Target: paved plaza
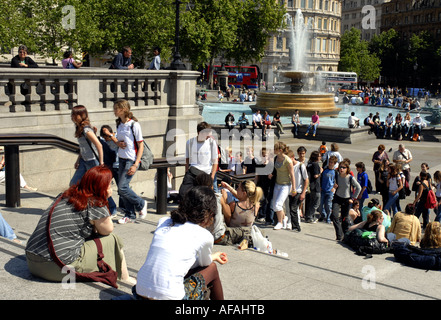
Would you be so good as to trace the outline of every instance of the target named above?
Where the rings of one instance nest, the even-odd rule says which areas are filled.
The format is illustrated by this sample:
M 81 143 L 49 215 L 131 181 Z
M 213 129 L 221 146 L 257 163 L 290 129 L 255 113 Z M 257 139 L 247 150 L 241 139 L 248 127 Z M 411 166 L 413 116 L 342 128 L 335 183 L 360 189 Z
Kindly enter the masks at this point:
M 269 238 L 275 248 L 287 253 L 288 259 L 260 253 L 252 250 L 241 251 L 232 246 L 227 247 L 215 245 L 214 251 L 223 251 L 228 254 L 229 263 L 218 267 L 223 285 L 225 298 L 229 300 L 326 300 L 383 300 L 387 299 L 408 300 L 429 300 L 441 298 L 441 291 L 439 287 L 439 271 L 429 271 L 410 268 L 394 261 L 393 254 L 375 255 L 370 259 L 360 256 L 343 244 L 336 242 L 333 225 L 319 222 L 315 224 L 302 223 L 302 233 L 285 230 L 276 231 L 266 225 L 259 225 Z M 24 253 L 25 244 L 20 245 L 0 237 L 0 265 L 1 299 L 13 300 L 107 300 L 131 291 L 131 286 L 120 282 L 118 290 L 105 285 L 96 283 L 77 283 L 74 288 L 64 288 L 58 283 L 51 283 L 32 276 L 28 271 Z M 125 225 L 115 224 L 114 232 L 122 238 L 130 273 L 135 277 L 146 257 L 156 224 L 163 215 L 157 215 L 152 199 L 147 199 L 149 203 L 149 212 L 146 219 Z M 50 205 L 56 194 L 22 191 L 21 196 L 21 208 L 5 208 L 4 185 L 0 185 L 0 210 L 3 216 L 14 229 L 17 235 L 24 243 L 28 240 L 44 210 Z M 371 158 L 380 143 L 385 144 L 387 152 L 390 148 L 397 150 L 399 142 L 392 140 L 378 140 L 370 138 L 363 143 L 355 145 L 341 144 L 340 151 L 343 156 L 351 158 L 353 172 L 355 162 L 362 161 L 366 164 L 370 178 L 374 180 Z M 411 150 L 414 159 L 412 163 L 412 179 L 419 173 L 420 163 L 428 162 L 431 174 L 441 169 L 439 158 L 439 144 L 431 142 L 407 142 L 406 147 Z M 307 155 L 318 148 L 321 142 L 284 137 L 284 140 L 293 150 L 302 145 L 308 149 Z M 402 201 L 402 207 L 413 199 L 413 194 L 407 199 Z M 169 211 L 177 205 L 169 205 Z M 431 221 L 435 217 L 431 212 Z

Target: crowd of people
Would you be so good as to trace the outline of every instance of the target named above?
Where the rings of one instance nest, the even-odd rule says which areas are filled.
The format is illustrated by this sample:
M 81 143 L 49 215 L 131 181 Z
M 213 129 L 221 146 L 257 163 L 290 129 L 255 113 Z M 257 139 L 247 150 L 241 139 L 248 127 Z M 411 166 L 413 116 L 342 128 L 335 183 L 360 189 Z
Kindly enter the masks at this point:
M 423 240 L 422 231 L 433 226 L 429 220 L 430 210 L 425 205 L 428 192 L 435 186 L 437 201 L 435 222 L 441 219 L 441 172 L 435 172 L 432 181 L 427 163 L 422 164 L 419 178 L 410 182 L 411 153 L 402 143 L 393 154 L 391 162 L 383 144 L 372 156 L 375 177 L 374 192 L 363 162 L 355 162 L 355 174 L 351 167 L 351 160 L 341 154 L 337 143 L 332 143 L 329 150 L 325 141 L 307 156 L 307 149 L 301 145 L 295 152 L 282 141 L 276 142 L 273 150 L 262 148 L 256 156 L 253 147 L 247 147 L 244 160 L 238 153 L 233 159 L 231 148 L 225 161 L 221 156 L 220 147 L 213 138 L 210 125 L 204 121 L 197 125 L 198 136 L 188 140 L 186 148 L 186 172 L 179 190 L 179 206 L 170 216 L 159 221 L 144 264 L 139 271 L 136 279 L 129 276 L 120 238 L 113 233 L 111 180 L 117 181 L 120 208 L 125 215 L 118 223 L 133 222 L 137 213 L 142 220 L 146 214 L 146 202 L 130 189 L 129 182 L 136 172 L 143 143 L 141 129 L 126 100 L 120 100 L 113 105 L 118 128 L 114 134 L 110 126 L 102 126 L 99 138 L 83 105 L 72 108 L 72 119 L 81 150 L 70 186 L 43 214 L 26 247 L 26 257 L 31 274 L 53 281 L 60 281 L 64 275 L 60 266 L 70 265 L 78 275 L 99 271 L 96 261 L 98 247 L 93 245 L 98 235 L 107 261 L 120 280 L 134 284 L 132 299 L 223 299 L 222 285 L 215 262 L 222 264 L 229 262 L 225 252 L 212 253 L 213 245 L 239 245 L 244 249 L 253 245 L 252 228 L 257 223 L 269 225 L 275 230 L 290 230 L 301 232 L 302 223 L 316 223 L 321 221 L 332 224 L 338 241 L 342 241 L 347 233 L 358 228 L 376 232 L 378 241 L 387 243 L 406 238 L 412 245 Z M 408 185 L 415 191 L 415 199 L 402 211 L 400 206 L 401 192 Z M 254 179 L 245 181 L 234 187 L 228 176 L 255 173 Z M 180 241 L 189 234 L 198 235 L 191 244 Z M 217 180 L 217 173 L 223 170 L 229 173 L 222 181 Z M 108 150 L 117 151 L 112 161 L 108 162 Z M 370 198 L 373 193 L 381 195 L 383 205 L 375 198 Z M 67 228 L 67 220 L 76 222 Z M 423 226 L 418 222 L 422 214 Z M 411 196 L 404 192 L 404 198 Z
M 344 93 L 342 99 L 344 103 L 384 106 L 391 106 L 399 108 L 402 108 L 407 111 L 421 108 L 420 100 L 423 100 L 425 105 L 430 103 L 429 100 L 431 93 L 426 90 L 419 90 L 415 93 L 407 90 L 403 90 L 397 87 L 389 87 L 391 86 L 384 87 L 380 86 L 378 87 L 363 87 L 358 91 L 360 91 L 357 96 L 349 96 Z
M 302 221 L 313 224 L 322 221 L 333 225 L 337 241 L 342 241 L 347 233 L 357 228 L 375 232 L 378 241 L 390 244 L 395 240 L 408 239 L 412 245 L 420 242 L 422 246 L 433 246 L 435 241 L 427 239 L 441 219 L 441 173 L 437 170 L 431 179 L 428 163 L 422 163 L 420 176 L 411 183 L 410 174 L 411 153 L 403 144 L 393 153 L 391 162 L 383 144 L 372 156 L 375 178 L 375 192 L 381 196 L 383 204 L 370 196 L 374 192 L 364 162 L 357 161 L 353 173 L 350 159 L 340 154 L 338 143 L 332 143 L 328 151 L 325 141 L 307 156 L 307 149 L 301 145 L 294 151 L 282 141 L 276 142 L 272 151 L 262 147 L 257 156 L 253 147 L 246 147 L 246 157 L 239 151 L 234 154 L 232 149 L 225 150 L 226 157 L 222 158 L 223 151 L 212 135 L 211 126 L 205 122 L 197 124 L 197 136 L 187 140 L 185 174 L 179 189 L 179 205 L 170 215 L 159 220 L 145 261 L 134 280 L 129 274 L 121 240 L 114 232 L 113 216 L 118 206 L 123 215 L 118 224 L 127 224 L 147 216 L 147 201 L 133 191 L 130 184 L 138 169 L 144 147 L 142 130 L 127 100 L 117 100 L 112 108 L 117 122 L 115 133 L 109 125 L 102 126 L 99 131 L 92 124 L 85 106 L 79 105 L 72 108 L 71 117 L 80 149 L 80 153 L 74 165 L 76 170 L 67 188 L 45 211 L 26 245 L 26 259 L 30 272 L 34 275 L 50 281 L 63 281 L 65 268 L 72 268 L 79 279 L 106 276 L 105 282 L 115 286 L 115 277 L 134 285 L 132 299 L 148 300 L 165 299 L 224 299 L 221 280 L 215 262 L 222 265 L 228 262 L 227 254 L 221 251 L 213 253 L 214 245 L 237 245 L 243 248 L 253 247 L 252 227 L 256 222 L 272 226 L 274 230 L 291 230 L 301 232 Z M 283 135 L 283 126 L 277 113 L 271 119 L 267 111 L 262 116 L 258 109 L 251 120 L 254 129 L 261 129 L 263 137 L 267 135 L 267 129 L 274 124 Z M 114 64 L 131 69 L 129 48 L 115 58 Z M 230 179 L 232 175 L 242 175 L 254 172 L 254 179 L 244 181 L 234 187 Z M 315 135 L 320 120 L 316 110 L 306 133 Z M 402 211 L 399 201 L 411 195 L 411 191 L 415 192 L 415 199 Z M 437 206 L 428 208 L 429 195 L 435 185 Z M 0 216 L 0 230 L 5 229 L 11 239 L 16 238 Z M 117 184 L 119 205 L 112 198 L 112 180 Z M 292 118 L 295 130 L 300 123 L 297 109 Z M 235 120 L 231 113 L 225 120 L 227 125 L 232 126 Z M 435 223 L 430 221 L 430 212 L 433 208 L 436 214 Z M 222 171 L 228 174 L 219 182 L 217 174 Z M 249 123 L 244 113 L 238 123 Z M 107 271 L 103 273 L 102 256 L 107 264 Z M 393 135 L 393 127 L 387 127 L 384 132 Z M 161 60 L 155 59 L 152 63 L 152 69 Z M 422 228 L 419 222 L 421 214 L 423 219 Z
M 395 139 L 399 141 L 404 140 L 420 141 L 421 137 L 422 129 L 427 126 L 426 122 L 422 118 L 420 114 L 416 114 L 413 119 L 408 111 L 403 117 L 401 113 L 397 113 L 395 117 L 390 112 L 382 122 L 378 111 L 374 116 L 371 112 L 363 121 L 363 124 L 370 127 L 369 134 L 375 134 L 377 138 L 382 138 Z
M 418 112 L 413 118 L 409 111 L 403 115 L 399 112 L 394 117 L 392 111 L 382 120 L 379 112 L 374 113 L 369 113 L 365 118 L 360 119 L 353 110 L 348 118 L 347 127 L 353 129 L 365 126 L 370 127 L 369 134 L 373 134 L 380 139 L 388 139 L 416 141 L 420 141 L 423 128 L 427 127 L 427 124 Z M 236 120 L 232 112 L 228 113 L 224 120 L 226 128 L 230 130 L 238 126 L 241 131 L 251 124 L 254 132 L 261 130 L 263 141 L 268 134 L 268 129 L 274 129 L 276 135 L 280 138 L 280 134 L 285 134 L 284 126 L 281 120 L 280 112 L 276 111 L 272 118 L 268 111 L 256 110 L 252 115 L 251 122 L 245 112 Z M 311 133 L 315 138 L 320 122 L 319 110 L 315 110 L 305 132 L 305 137 Z M 300 119 L 300 114 L 299 110 L 295 110 L 292 116 L 291 123 L 293 126 L 292 130 L 294 137 L 299 137 L 298 131 L 299 127 L 302 123 Z

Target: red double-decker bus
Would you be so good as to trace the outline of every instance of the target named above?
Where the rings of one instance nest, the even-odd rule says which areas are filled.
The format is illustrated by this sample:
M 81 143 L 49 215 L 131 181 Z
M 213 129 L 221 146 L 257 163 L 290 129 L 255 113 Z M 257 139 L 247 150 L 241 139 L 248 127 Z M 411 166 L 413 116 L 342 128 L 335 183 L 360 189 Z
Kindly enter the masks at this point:
M 237 89 L 242 87 L 247 89 L 258 88 L 259 84 L 259 76 L 258 71 L 256 66 L 225 66 L 225 69 L 229 72 L 228 81 L 228 86 L 235 86 Z M 221 69 L 221 65 L 214 65 L 213 80 L 214 82 L 217 77 L 217 72 Z M 207 82 L 210 70 L 210 66 L 208 66 L 205 74 Z

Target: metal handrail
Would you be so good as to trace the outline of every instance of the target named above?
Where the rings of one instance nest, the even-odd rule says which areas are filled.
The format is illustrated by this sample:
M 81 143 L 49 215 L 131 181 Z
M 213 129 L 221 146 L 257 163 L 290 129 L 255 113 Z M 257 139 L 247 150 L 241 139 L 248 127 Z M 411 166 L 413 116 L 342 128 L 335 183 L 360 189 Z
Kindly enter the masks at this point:
M 46 134 L 0 134 L 0 145 L 4 146 L 25 145 L 50 145 L 58 147 L 67 151 L 75 153 L 79 153 L 79 144 L 68 140 L 54 135 Z
M 40 145 L 49 145 L 57 147 L 70 152 L 78 154 L 80 149 L 79 144 L 57 136 L 48 134 L 27 134 L 0 134 L 0 146 L 5 146 L 5 161 L 8 165 L 6 167 L 6 207 L 15 207 L 20 206 L 19 165 L 19 146 Z M 185 158 L 180 157 L 176 157 L 172 159 L 162 158 L 155 158 L 151 167 L 152 169 L 156 169 L 158 173 L 157 186 L 157 213 L 161 214 L 165 214 L 167 209 L 167 167 L 173 167 L 180 166 L 185 164 Z

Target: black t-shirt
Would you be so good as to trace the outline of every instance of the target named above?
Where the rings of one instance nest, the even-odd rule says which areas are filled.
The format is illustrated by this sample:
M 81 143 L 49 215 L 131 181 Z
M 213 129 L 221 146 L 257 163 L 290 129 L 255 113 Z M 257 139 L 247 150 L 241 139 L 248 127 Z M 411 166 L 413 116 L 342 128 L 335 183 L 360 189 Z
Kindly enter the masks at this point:
M 313 177 L 320 174 L 320 167 L 318 163 L 319 162 L 309 162 L 307 165 L 307 169 L 309 180 L 309 186 L 311 191 L 320 192 L 321 188 L 320 180 L 320 176 L 317 178 Z
M 246 169 L 246 173 L 254 173 L 256 172 L 256 168 L 257 164 L 256 163 L 255 158 L 250 159 L 249 157 L 246 157 L 242 164 Z

